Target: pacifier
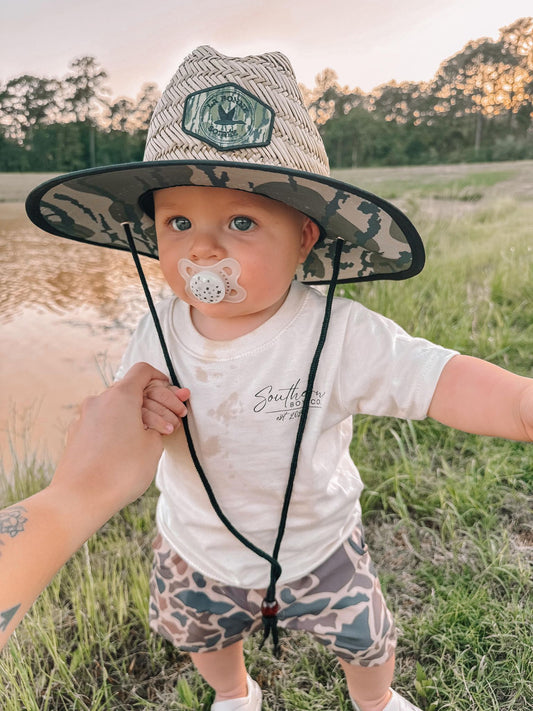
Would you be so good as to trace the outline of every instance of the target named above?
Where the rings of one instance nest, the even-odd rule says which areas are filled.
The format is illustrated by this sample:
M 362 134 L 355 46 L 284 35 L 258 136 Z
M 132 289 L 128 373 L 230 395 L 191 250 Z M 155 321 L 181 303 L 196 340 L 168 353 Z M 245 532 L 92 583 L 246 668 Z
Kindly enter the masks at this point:
M 204 303 L 219 303 L 223 301 L 234 303 L 242 302 L 247 297 L 247 292 L 238 282 L 238 278 L 241 272 L 240 264 L 233 258 L 226 258 L 212 265 L 206 266 L 198 265 L 186 258 L 178 260 L 178 271 L 185 281 L 185 289 L 187 294 Z

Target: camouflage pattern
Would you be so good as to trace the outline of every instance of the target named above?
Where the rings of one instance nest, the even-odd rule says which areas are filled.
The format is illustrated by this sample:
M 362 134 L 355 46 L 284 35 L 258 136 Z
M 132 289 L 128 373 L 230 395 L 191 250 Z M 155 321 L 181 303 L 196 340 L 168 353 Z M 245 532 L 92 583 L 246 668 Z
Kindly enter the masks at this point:
M 185 132 L 221 150 L 232 150 L 255 146 L 264 146 L 270 142 L 274 120 L 274 111 L 256 97 L 235 84 L 227 83 L 194 92 L 187 97 L 184 105 L 182 127 Z
M 371 279 L 404 279 L 419 273 L 424 261 L 424 250 L 417 232 L 405 215 L 386 201 L 352 186 L 328 178 L 285 169 L 250 164 L 172 161 L 135 163 L 83 171 L 54 179 L 33 190 L 26 203 L 29 217 L 41 228 L 54 234 L 88 243 L 130 251 L 121 222 L 129 222 L 139 253 L 157 259 L 157 244 L 153 220 L 140 208 L 139 199 L 143 194 L 158 188 L 189 185 L 228 188 L 248 191 L 286 203 L 312 218 L 323 228 L 323 235 L 296 276 L 305 283 L 327 283 L 331 277 L 333 257 L 337 236 L 345 240 L 338 282 L 359 281 Z
M 278 587 L 277 595 L 280 606 L 278 627 L 308 632 L 337 656 L 351 663 L 367 666 L 382 665 L 394 652 L 396 641 L 396 631 L 360 530 L 356 529 L 348 540 L 326 561 L 301 579 Z M 242 589 L 216 582 L 195 571 L 159 535 L 154 542 L 154 565 L 151 580 L 150 627 L 185 652 L 206 652 L 221 649 L 249 636 L 262 628 L 260 607 L 266 591 Z

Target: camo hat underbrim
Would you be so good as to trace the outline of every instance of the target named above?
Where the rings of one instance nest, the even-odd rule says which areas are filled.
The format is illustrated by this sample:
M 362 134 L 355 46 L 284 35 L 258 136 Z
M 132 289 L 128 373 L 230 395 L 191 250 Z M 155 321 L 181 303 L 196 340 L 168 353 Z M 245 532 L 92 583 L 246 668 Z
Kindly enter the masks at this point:
M 150 123 L 143 161 L 84 170 L 55 178 L 32 190 L 25 204 L 30 219 L 43 230 L 67 238 L 116 249 L 129 250 L 122 222 L 128 222 L 140 254 L 158 258 L 154 223 L 143 199 L 155 190 L 175 186 L 202 186 L 243 190 L 283 202 L 315 220 L 321 228 L 321 237 L 296 276 L 304 282 L 319 284 L 329 282 L 336 238 L 345 240 L 339 277 L 340 282 L 380 279 L 403 279 L 416 275 L 424 265 L 424 252 L 420 237 L 408 218 L 390 203 L 356 187 L 331 178 L 322 139 L 305 106 L 289 60 L 278 51 L 249 57 L 228 57 L 207 46 L 199 47 L 185 58 L 159 100 Z
M 424 250 L 418 233 L 406 216 L 395 207 L 378 197 L 350 185 L 329 178 L 259 165 L 228 163 L 157 161 L 132 163 L 85 170 L 57 177 L 40 185 L 31 192 L 26 201 L 27 214 L 38 227 L 52 234 L 95 245 L 121 250 L 130 251 L 122 223 L 129 222 L 138 253 L 157 259 L 158 253 L 154 222 L 141 207 L 139 200 L 152 190 L 176 186 L 220 187 L 247 191 L 283 202 L 315 220 L 321 226 L 323 235 L 297 274 L 297 278 L 306 283 L 323 284 L 329 282 L 334 248 L 338 236 L 345 240 L 338 282 L 350 282 L 380 279 L 404 279 L 416 275 L 424 265 Z

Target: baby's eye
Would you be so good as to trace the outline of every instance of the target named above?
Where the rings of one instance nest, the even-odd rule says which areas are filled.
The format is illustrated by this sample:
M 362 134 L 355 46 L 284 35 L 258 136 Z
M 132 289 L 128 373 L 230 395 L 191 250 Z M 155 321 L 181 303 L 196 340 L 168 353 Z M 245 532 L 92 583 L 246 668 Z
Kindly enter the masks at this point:
M 191 228 L 191 223 L 189 219 L 181 216 L 179 216 L 171 219 L 169 224 L 174 230 L 179 231 L 183 231 L 187 230 Z
M 251 229 L 251 228 L 255 226 L 255 222 L 250 218 L 243 216 L 237 216 L 231 220 L 230 225 L 230 229 L 235 229 L 239 231 L 247 231 Z

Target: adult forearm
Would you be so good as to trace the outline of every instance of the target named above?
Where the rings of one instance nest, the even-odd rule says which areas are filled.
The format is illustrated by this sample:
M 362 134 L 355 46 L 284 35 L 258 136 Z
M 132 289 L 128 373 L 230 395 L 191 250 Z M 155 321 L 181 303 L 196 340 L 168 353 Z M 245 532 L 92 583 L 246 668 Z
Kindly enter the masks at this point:
M 2 648 L 21 619 L 37 597 L 67 560 L 102 523 L 101 518 L 77 509 L 67 496 L 58 496 L 58 492 L 47 488 L 33 496 L 0 512 L 0 649 Z

